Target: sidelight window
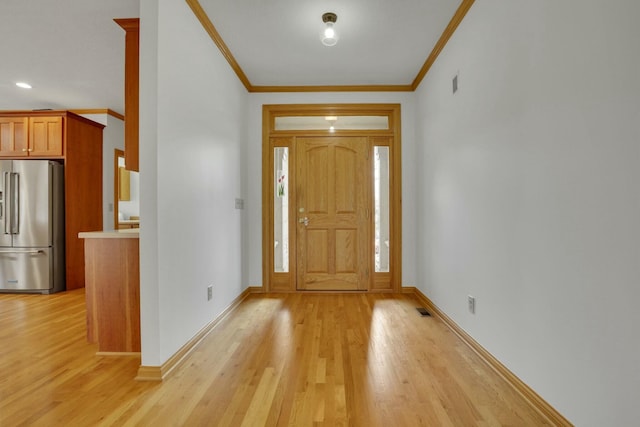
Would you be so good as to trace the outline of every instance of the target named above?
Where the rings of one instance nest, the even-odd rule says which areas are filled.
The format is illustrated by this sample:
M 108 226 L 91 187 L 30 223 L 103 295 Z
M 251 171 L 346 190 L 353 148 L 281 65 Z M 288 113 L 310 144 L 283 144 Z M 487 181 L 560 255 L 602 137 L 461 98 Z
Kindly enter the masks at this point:
M 390 258 L 390 217 L 389 194 L 390 187 L 389 172 L 389 146 L 374 146 L 374 224 L 375 260 L 375 272 L 389 272 Z
M 274 268 L 274 272 L 289 272 L 289 196 L 289 149 L 286 147 L 274 147 L 274 181 L 275 187 L 273 192 L 274 196 Z

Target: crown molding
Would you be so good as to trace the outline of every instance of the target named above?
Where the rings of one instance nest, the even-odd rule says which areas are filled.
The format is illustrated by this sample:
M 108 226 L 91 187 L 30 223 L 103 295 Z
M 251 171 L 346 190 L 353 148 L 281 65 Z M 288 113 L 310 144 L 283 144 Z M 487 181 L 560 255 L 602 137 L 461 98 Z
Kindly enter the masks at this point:
M 186 0 L 186 2 L 216 45 L 230 65 L 240 80 L 248 91 L 252 91 L 252 85 L 251 83 L 235 59 L 233 55 L 225 43 L 202 7 L 198 0 Z
M 415 91 L 463 19 L 475 0 L 463 0 L 420 70 L 411 84 L 403 85 L 349 85 L 283 86 L 254 86 L 250 81 L 219 34 L 198 0 L 185 0 L 195 15 L 228 62 L 248 92 L 257 93 L 282 92 L 408 92 Z
M 140 18 L 115 18 L 117 19 L 113 19 L 120 27 L 126 31 L 139 31 L 139 26 Z
M 106 114 L 116 118 L 120 120 L 124 121 L 125 117 L 124 115 L 110 109 L 71 109 L 73 110 L 68 110 L 76 114 Z
M 250 92 L 258 93 L 275 92 L 390 92 L 413 91 L 411 85 L 324 85 L 326 86 L 319 85 L 317 86 L 252 86 Z
M 463 0 L 456 12 L 447 26 L 425 62 L 413 81 L 411 85 L 412 90 L 415 91 L 418 87 L 428 72 L 431 67 L 435 62 L 438 56 L 454 33 L 473 4 L 475 0 Z

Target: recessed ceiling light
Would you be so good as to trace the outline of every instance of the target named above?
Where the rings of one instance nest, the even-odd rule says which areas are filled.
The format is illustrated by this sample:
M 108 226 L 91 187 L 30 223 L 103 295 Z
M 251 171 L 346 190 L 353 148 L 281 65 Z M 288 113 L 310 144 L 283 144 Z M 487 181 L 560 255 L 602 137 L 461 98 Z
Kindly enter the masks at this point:
M 25 82 L 17 82 L 16 85 L 17 86 L 21 88 L 27 89 L 31 89 L 32 87 L 31 85 Z

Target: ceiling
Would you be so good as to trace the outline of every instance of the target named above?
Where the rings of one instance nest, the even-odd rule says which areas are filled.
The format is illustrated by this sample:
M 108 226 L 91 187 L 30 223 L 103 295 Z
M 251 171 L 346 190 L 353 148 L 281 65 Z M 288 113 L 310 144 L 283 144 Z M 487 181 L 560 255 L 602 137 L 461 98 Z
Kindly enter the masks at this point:
M 246 76 L 248 89 L 293 86 L 378 86 L 401 85 L 408 91 L 461 4 L 473 1 L 449 0 L 269 0 L 188 0 L 188 4 L 201 6 L 201 18 L 211 22 L 235 59 L 235 71 Z M 124 32 L 112 19 L 139 16 L 139 0 L 0 0 L 0 50 L 4 56 L 0 68 L 0 110 L 35 109 L 109 109 L 123 114 Z M 328 11 L 337 13 L 338 18 L 335 27 L 341 39 L 335 47 L 321 45 L 319 38 L 323 26 L 321 15 Z M 17 81 L 28 81 L 34 88 L 26 90 L 15 87 Z
M 0 51 L 2 55 L 0 62 L 0 110 L 61 109 L 111 109 L 123 114 L 124 72 L 124 30 L 113 22 L 113 18 L 137 17 L 139 13 L 139 0 L 0 0 Z M 33 89 L 21 89 L 14 86 L 17 81 L 26 81 L 32 85 Z

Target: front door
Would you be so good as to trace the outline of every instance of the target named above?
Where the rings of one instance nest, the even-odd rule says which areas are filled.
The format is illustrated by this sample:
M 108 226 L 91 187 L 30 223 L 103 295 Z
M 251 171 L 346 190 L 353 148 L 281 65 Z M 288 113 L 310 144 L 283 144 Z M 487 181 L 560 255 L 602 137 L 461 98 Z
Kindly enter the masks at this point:
M 396 104 L 285 104 L 263 106 L 262 181 L 262 221 L 263 287 L 268 292 L 313 291 L 400 291 L 402 259 L 400 105 Z
M 297 217 L 297 288 L 301 290 L 367 290 L 369 285 L 370 221 L 371 191 L 369 160 L 369 146 L 367 137 L 335 137 L 303 137 L 297 139 L 296 173 L 297 185 L 296 197 Z

